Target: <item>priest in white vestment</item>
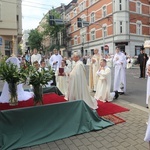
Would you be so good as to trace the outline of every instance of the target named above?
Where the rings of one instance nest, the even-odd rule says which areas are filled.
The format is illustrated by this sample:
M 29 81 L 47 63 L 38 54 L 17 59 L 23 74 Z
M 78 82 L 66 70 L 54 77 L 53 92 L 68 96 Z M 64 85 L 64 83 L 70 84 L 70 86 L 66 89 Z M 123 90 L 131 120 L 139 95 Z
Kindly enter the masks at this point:
M 34 93 L 33 95 L 33 92 L 30 92 L 24 91 L 23 86 L 23 84 L 19 84 L 18 86 L 17 84 L 17 89 L 18 101 L 25 101 L 33 97 Z M 6 81 L 4 84 L 0 98 L 0 103 L 9 103 L 10 96 L 8 84 Z M 18 58 L 14 56 L 11 57 L 6 60 L 7 64 L 9 62 L 14 64 L 15 66 L 16 64 L 19 69 L 20 67 L 20 62 Z
M 82 62 L 81 60 L 80 62 L 80 56 L 76 51 L 73 55 L 73 59 L 75 62 L 74 68 L 72 70 L 69 75 L 69 80 L 68 91 L 66 97 L 66 99 L 70 101 L 73 100 L 81 100 L 85 101 L 85 102 L 89 107 L 93 109 L 97 109 L 98 108 L 97 103 L 97 101 L 91 96 L 89 91 L 87 82 L 86 77 L 86 71 L 84 66 Z
M 100 59 L 101 61 L 102 57 L 98 52 L 98 49 L 94 49 L 94 54 L 91 59 L 91 63 L 89 69 L 89 86 L 90 90 L 95 92 L 96 90 L 98 77 L 97 77 L 96 73 L 99 68 L 100 64 Z
M 40 55 L 35 47 L 33 50 L 33 53 L 31 57 L 31 64 L 34 65 L 32 64 L 36 61 L 38 61 L 39 65 L 41 61 L 41 58 L 42 60 L 41 53 Z
M 105 59 L 101 59 L 100 66 L 100 67 L 97 72 L 98 80 L 96 92 L 94 97 L 95 97 L 96 100 L 99 100 L 104 102 L 108 101 L 112 101 L 113 100 L 113 96 L 112 98 L 110 94 L 111 84 L 111 69 L 106 65 L 106 61 Z
M 120 94 L 124 94 L 126 91 L 126 58 L 124 53 L 120 52 L 120 48 L 118 47 L 116 47 L 116 54 L 115 54 L 113 59 L 114 71 L 115 71 L 114 74 L 114 91 L 118 91 Z

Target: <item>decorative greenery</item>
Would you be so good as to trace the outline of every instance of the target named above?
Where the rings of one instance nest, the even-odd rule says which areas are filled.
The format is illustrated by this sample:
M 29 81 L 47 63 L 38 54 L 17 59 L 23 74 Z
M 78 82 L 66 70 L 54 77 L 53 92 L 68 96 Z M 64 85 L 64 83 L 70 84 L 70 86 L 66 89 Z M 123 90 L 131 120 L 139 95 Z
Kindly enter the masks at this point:
M 6 81 L 8 84 L 9 91 L 10 95 L 9 104 L 13 106 L 18 104 L 17 88 L 17 84 L 22 83 L 26 81 L 26 74 L 19 69 L 18 66 L 13 64 L 9 62 L 10 63 L 7 63 L 3 60 L 0 64 L 0 79 Z
M 27 69 L 28 75 L 29 76 L 28 80 L 28 84 L 33 86 L 34 98 L 34 103 L 36 106 L 39 102 L 40 105 L 43 104 L 42 95 L 43 94 L 42 91 L 42 86 L 48 84 L 48 83 L 53 77 L 54 73 L 52 69 L 50 68 L 49 70 L 41 69 L 41 71 L 37 70 L 32 66 L 28 66 L 25 70 Z
M 22 83 L 26 81 L 26 75 L 25 73 L 21 71 L 22 70 L 18 68 L 17 65 L 15 65 L 11 63 L 7 63 L 4 61 L 3 60 L 0 64 L 0 79 L 3 80 L 7 81 L 9 83 L 15 83 L 17 84 Z

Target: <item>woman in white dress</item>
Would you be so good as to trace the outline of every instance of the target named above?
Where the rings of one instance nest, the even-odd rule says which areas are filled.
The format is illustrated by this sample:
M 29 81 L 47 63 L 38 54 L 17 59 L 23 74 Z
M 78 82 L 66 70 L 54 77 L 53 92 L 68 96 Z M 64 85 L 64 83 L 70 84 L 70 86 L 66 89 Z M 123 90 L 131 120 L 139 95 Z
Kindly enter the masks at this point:
M 61 66 L 59 70 L 59 67 L 55 74 L 56 76 L 56 85 L 61 92 L 65 95 L 68 89 L 68 75 L 71 70 L 70 69 L 67 65 L 66 67 L 66 61 L 64 60 L 61 61 Z M 60 69 L 62 69 L 62 67 L 64 71 L 61 73 L 60 74 Z
M 19 84 L 17 87 L 18 101 L 25 101 L 33 97 L 33 93 L 31 92 L 24 91 L 23 86 L 23 84 Z M 8 95 L 10 95 L 9 92 L 8 84 L 6 81 L 4 84 L 0 98 L 0 103 L 9 103 L 10 96 Z M 20 62 L 18 58 L 14 56 L 11 57 L 6 60 L 7 64 L 9 62 L 13 63 L 13 64 L 18 66 L 19 69 L 20 67 Z

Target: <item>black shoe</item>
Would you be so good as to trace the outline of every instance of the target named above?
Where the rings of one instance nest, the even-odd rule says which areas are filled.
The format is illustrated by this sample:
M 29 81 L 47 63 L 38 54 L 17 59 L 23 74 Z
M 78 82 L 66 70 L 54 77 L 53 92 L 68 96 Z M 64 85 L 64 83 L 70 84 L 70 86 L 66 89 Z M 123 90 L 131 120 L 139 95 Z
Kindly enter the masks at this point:
M 114 99 L 118 99 L 119 95 L 118 91 L 114 91 L 115 93 Z
M 150 109 L 148 108 L 150 107 L 146 106 L 147 109 Z

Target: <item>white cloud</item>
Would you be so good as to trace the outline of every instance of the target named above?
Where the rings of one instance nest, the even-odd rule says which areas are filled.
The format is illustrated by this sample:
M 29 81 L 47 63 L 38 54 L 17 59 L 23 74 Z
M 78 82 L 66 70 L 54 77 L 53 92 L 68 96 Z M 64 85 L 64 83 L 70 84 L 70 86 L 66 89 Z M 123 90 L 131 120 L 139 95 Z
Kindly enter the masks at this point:
M 51 0 L 23 0 L 22 3 L 22 15 L 23 17 L 22 22 L 22 26 L 23 30 L 31 29 L 35 29 L 39 24 L 39 23 L 43 17 L 43 15 L 47 13 L 53 6 L 54 8 L 60 6 L 62 2 L 61 0 L 49 1 Z M 68 4 L 71 0 L 63 0 L 64 5 L 65 4 Z

